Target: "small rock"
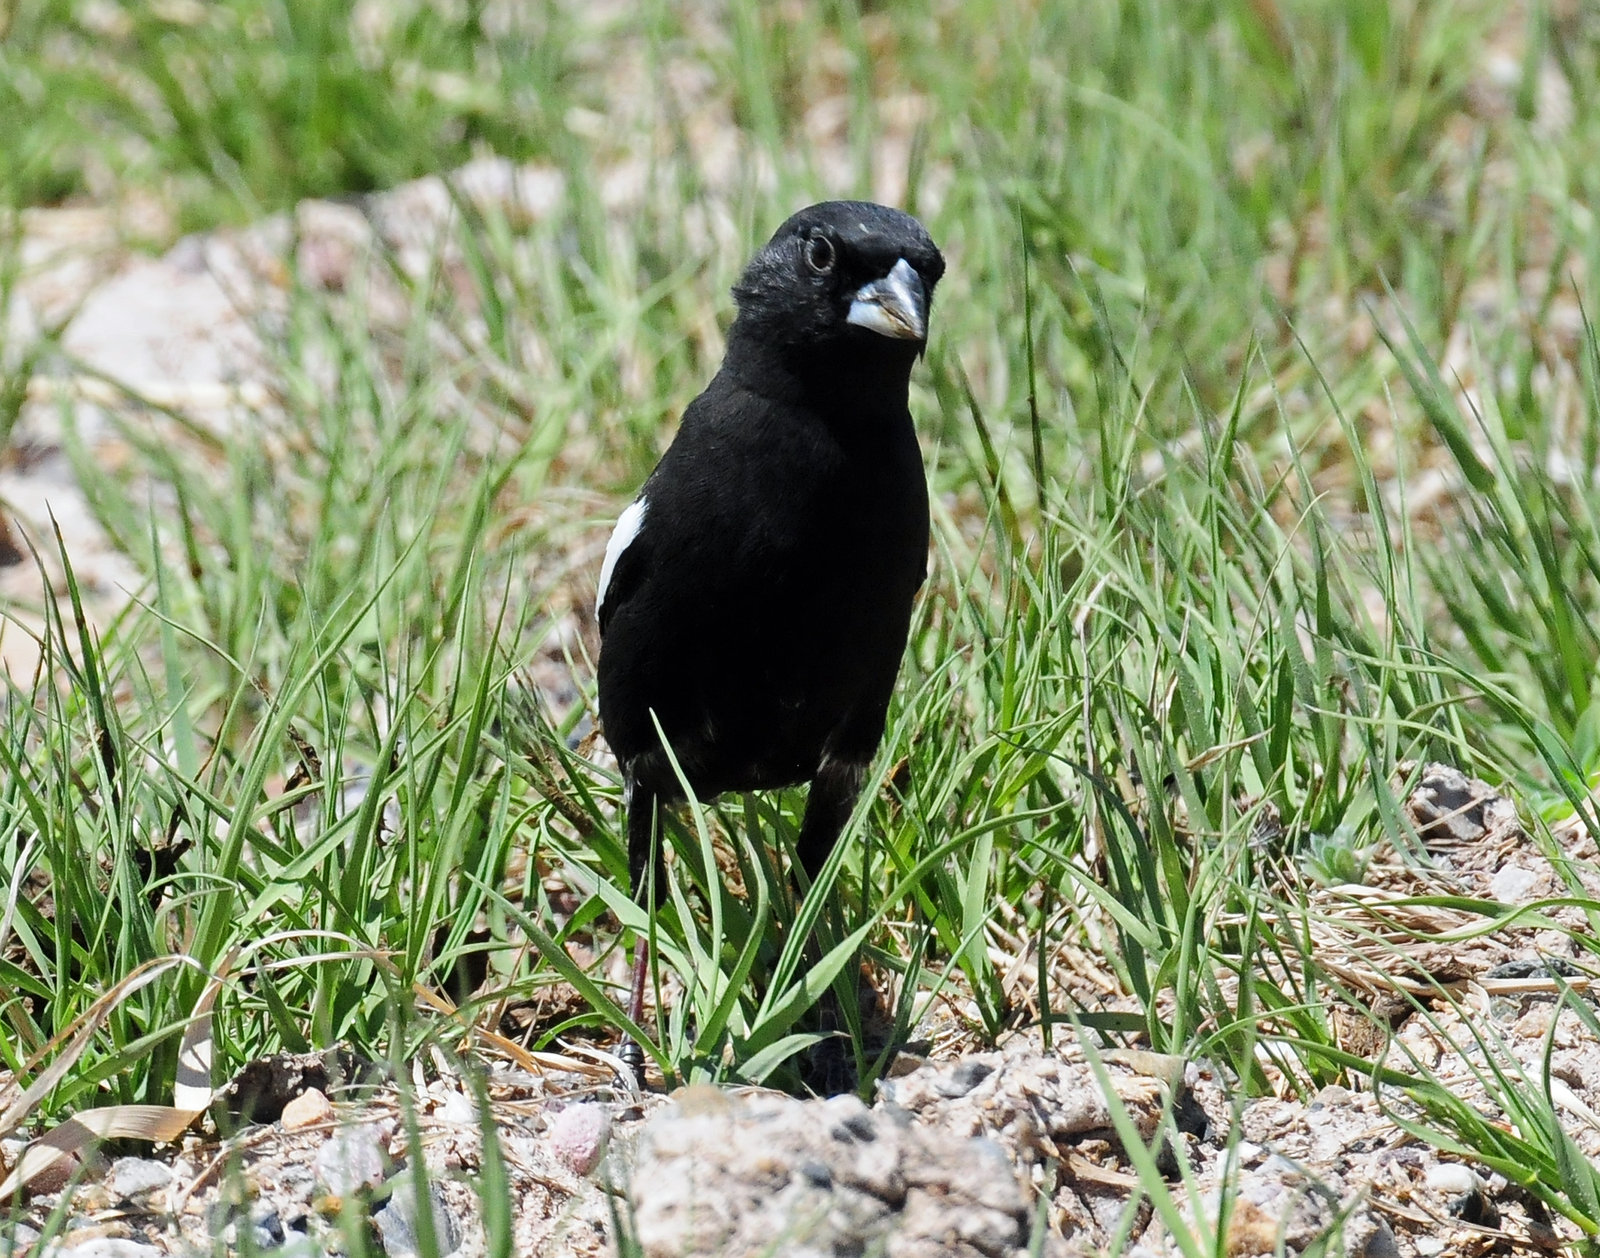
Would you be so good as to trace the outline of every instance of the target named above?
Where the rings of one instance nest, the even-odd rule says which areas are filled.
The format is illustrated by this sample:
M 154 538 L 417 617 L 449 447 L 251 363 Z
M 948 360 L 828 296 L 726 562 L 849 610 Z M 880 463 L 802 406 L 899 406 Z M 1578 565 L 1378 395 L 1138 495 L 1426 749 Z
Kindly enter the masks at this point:
M 410 1169 L 399 1173 L 388 1182 L 389 1200 L 372 1215 L 386 1258 L 415 1258 L 421 1251 L 417 1235 L 420 1224 L 416 1180 Z M 461 1244 L 461 1229 L 435 1184 L 429 1180 L 427 1188 L 436 1244 L 435 1251 L 440 1258 L 448 1258 Z
M 1006 1153 L 992 1140 L 966 1137 L 890 1120 L 881 1121 L 851 1095 L 814 1102 L 757 1094 L 713 1105 L 669 1106 L 653 1117 L 639 1138 L 631 1185 L 636 1238 L 646 1253 L 826 1255 L 831 1258 L 877 1252 L 912 1258 L 1009 1258 L 1026 1239 L 1029 1216 Z
M 1458 1162 L 1443 1162 L 1429 1167 L 1425 1175 L 1425 1184 L 1432 1191 L 1448 1196 L 1456 1196 L 1481 1190 L 1481 1180 L 1471 1167 Z
M 1329 1084 L 1320 1089 L 1312 1100 L 1310 1108 L 1316 1110 L 1331 1107 L 1342 1109 L 1351 1105 L 1352 1095 L 1348 1088 L 1337 1084 Z
M 382 1129 L 375 1123 L 364 1123 L 341 1128 L 318 1150 L 315 1160 L 317 1179 L 334 1197 L 346 1197 L 382 1182 L 387 1162 Z
M 255 1244 L 261 1250 L 284 1245 L 285 1235 L 279 1214 L 276 1209 L 269 1208 L 259 1213 L 253 1214 L 251 1220 Z
M 1400 1258 L 1400 1250 L 1393 1232 L 1388 1223 L 1369 1212 L 1364 1212 L 1347 1225 L 1345 1241 L 1347 1258 Z
M 303 1092 L 289 1100 L 282 1109 L 281 1121 L 285 1131 L 296 1131 L 331 1122 L 335 1116 L 330 1100 L 317 1088 L 309 1088 Z
M 1447 1209 L 1450 1215 L 1477 1226 L 1498 1227 L 1500 1223 L 1499 1211 L 1484 1191 L 1483 1181 L 1472 1168 L 1460 1163 L 1446 1162 L 1429 1167 L 1425 1177 L 1426 1186 L 1434 1192 L 1449 1199 Z
M 1514 1022 L 1513 1029 L 1516 1036 L 1525 1040 L 1537 1040 L 1548 1033 L 1559 1012 L 1557 1008 L 1551 1005 L 1542 1003 L 1533 1005 Z
M 1515 806 L 1485 782 L 1469 776 L 1453 766 L 1430 762 L 1424 769 L 1419 783 L 1406 802 L 1405 809 L 1422 840 L 1431 847 L 1443 844 L 1476 844 L 1487 835 L 1503 833 L 1516 826 Z
M 1490 878 L 1489 888 L 1492 896 L 1503 903 L 1518 904 L 1535 897 L 1542 880 L 1538 874 L 1519 865 L 1507 863 Z
M 47 1249 L 44 1258 L 166 1258 L 165 1251 L 155 1246 L 126 1239 L 101 1237 L 88 1240 L 65 1247 Z
M 948 1100 L 966 1096 L 993 1072 L 993 1066 L 978 1057 L 969 1057 L 957 1063 L 950 1069 L 942 1073 L 934 1084 L 936 1091 Z
M 1552 956 L 1517 958 L 1490 967 L 1483 976 L 1491 979 L 1568 978 L 1577 976 L 1579 971 L 1577 966 L 1564 958 Z
M 828 1108 L 840 1114 L 839 1122 L 832 1133 L 836 1139 L 848 1141 L 852 1138 L 866 1142 L 873 1142 L 877 1137 L 874 1116 L 846 1097 L 842 1100 L 836 1099 Z
M 173 1175 L 171 1168 L 165 1164 L 154 1160 L 126 1156 L 113 1163 L 107 1182 L 108 1187 L 118 1198 L 127 1199 L 136 1198 L 166 1188 L 172 1183 Z
M 1272 1153 L 1259 1168 L 1240 1170 L 1231 1185 L 1232 1200 L 1224 1249 L 1230 1254 L 1245 1255 L 1280 1253 L 1295 1254 L 1323 1251 L 1342 1254 L 1349 1258 L 1398 1258 L 1397 1242 L 1387 1224 L 1366 1205 L 1359 1192 L 1351 1193 L 1337 1174 L 1325 1168 L 1319 1170 Z M 1208 1213 L 1219 1209 L 1218 1189 L 1206 1193 Z M 1327 1244 L 1335 1236 L 1342 1242 L 1338 1246 Z M 1159 1238 L 1164 1230 L 1159 1224 L 1153 1233 Z
M 470 1098 L 461 1092 L 451 1091 L 444 1098 L 437 1115 L 446 1122 L 463 1125 L 475 1124 L 477 1120 L 476 1110 Z
M 285 1054 L 250 1061 L 219 1093 L 219 1101 L 229 1113 L 241 1122 L 274 1122 L 280 1118 L 286 1105 L 307 1089 L 315 1088 L 325 1092 L 336 1079 L 330 1077 L 327 1061 L 319 1054 Z M 353 1072 L 355 1062 L 347 1062 Z
M 599 1166 L 608 1145 L 612 1123 L 611 1115 L 603 1104 L 586 1103 L 568 1106 L 550 1118 L 546 1138 L 551 1153 L 561 1163 L 578 1176 L 588 1176 Z

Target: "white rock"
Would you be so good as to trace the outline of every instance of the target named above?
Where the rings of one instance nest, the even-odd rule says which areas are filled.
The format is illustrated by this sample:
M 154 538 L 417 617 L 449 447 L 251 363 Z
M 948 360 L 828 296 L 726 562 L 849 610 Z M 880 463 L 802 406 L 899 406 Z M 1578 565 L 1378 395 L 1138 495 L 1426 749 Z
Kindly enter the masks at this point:
M 44 1258 L 166 1258 L 165 1251 L 155 1246 L 124 1239 L 103 1237 L 91 1239 L 69 1247 L 46 1249 Z
M 446 1122 L 463 1125 L 474 1124 L 477 1120 L 476 1110 L 470 1098 L 461 1092 L 451 1091 L 444 1096 L 438 1114 Z
M 1516 864 L 1506 864 L 1495 873 L 1490 882 L 1490 891 L 1494 898 L 1504 903 L 1512 904 L 1521 903 L 1532 898 L 1541 878 L 1536 873 Z
M 315 1161 L 317 1179 L 335 1196 L 348 1197 L 363 1188 L 382 1182 L 385 1168 L 384 1133 L 377 1123 L 366 1123 L 341 1128 L 318 1150 Z
M 1442 1162 L 1429 1167 L 1425 1175 L 1425 1184 L 1431 1190 L 1440 1194 L 1455 1197 L 1482 1190 L 1482 1181 L 1472 1168 L 1464 1164 L 1455 1162 Z
M 107 1185 L 113 1193 L 122 1198 L 133 1198 L 167 1187 L 173 1181 L 173 1172 L 166 1164 L 148 1159 L 133 1157 L 127 1157 L 116 1160 L 107 1179 Z

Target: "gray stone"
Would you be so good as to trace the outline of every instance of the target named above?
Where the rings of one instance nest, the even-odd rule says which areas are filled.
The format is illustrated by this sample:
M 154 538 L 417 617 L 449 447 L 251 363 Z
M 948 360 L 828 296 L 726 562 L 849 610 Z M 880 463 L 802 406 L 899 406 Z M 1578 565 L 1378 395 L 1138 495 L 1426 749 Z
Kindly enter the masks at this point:
M 900 1258 L 1009 1258 L 1026 1241 L 1029 1213 L 1005 1153 L 996 1143 L 908 1125 L 870 1112 L 853 1095 L 811 1102 L 770 1095 L 756 1095 L 720 1104 L 676 1104 L 660 1112 L 641 1133 L 630 1187 L 636 1240 L 651 1258 L 691 1258 L 760 1253 L 780 1258 L 839 1258 L 877 1251 Z
M 969 1057 L 957 1063 L 938 1078 L 934 1086 L 941 1096 L 950 1099 L 964 1097 L 993 1073 L 994 1067 L 989 1061 L 975 1057 Z
M 1348 1258 L 1400 1258 L 1400 1249 L 1393 1232 L 1386 1221 L 1364 1209 L 1347 1224 L 1346 1251 Z
M 263 1210 L 252 1211 L 251 1222 L 255 1243 L 258 1248 L 266 1249 L 282 1245 L 285 1240 L 285 1234 L 278 1211 L 269 1207 Z
M 101 1237 L 85 1241 L 68 1247 L 46 1249 L 44 1258 L 166 1258 L 165 1251 L 155 1246 L 126 1239 Z
M 331 1194 L 342 1197 L 351 1195 L 382 1182 L 388 1160 L 384 1145 L 384 1135 L 377 1123 L 361 1123 L 342 1128 L 334 1132 L 318 1151 L 315 1160 L 317 1178 Z
M 416 1178 L 409 1169 L 394 1176 L 385 1186 L 390 1193 L 389 1200 L 372 1215 L 385 1254 L 390 1258 L 417 1258 L 421 1251 L 418 1235 L 421 1225 Z M 427 1186 L 435 1240 L 435 1252 L 442 1258 L 454 1253 L 461 1244 L 462 1231 L 436 1185 L 429 1179 Z
M 1475 844 L 1490 836 L 1514 829 L 1517 825 L 1514 805 L 1488 784 L 1449 765 L 1431 763 L 1425 766 L 1419 783 L 1406 802 L 1406 810 L 1419 835 L 1430 848 L 1442 844 Z
M 7 1223 L 0 1227 L 0 1258 L 7 1258 L 32 1252 L 33 1247 L 42 1235 L 41 1231 L 19 1220 L 13 1223 Z
M 166 1188 L 173 1182 L 173 1172 L 167 1164 L 143 1158 L 125 1157 L 114 1162 L 106 1181 L 108 1188 L 119 1197 L 125 1199 L 136 1198 Z

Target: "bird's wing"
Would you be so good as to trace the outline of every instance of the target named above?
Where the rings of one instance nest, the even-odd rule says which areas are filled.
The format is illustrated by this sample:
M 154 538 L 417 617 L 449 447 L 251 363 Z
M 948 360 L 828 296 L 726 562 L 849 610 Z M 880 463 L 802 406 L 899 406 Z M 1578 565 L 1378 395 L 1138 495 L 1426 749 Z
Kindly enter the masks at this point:
M 600 630 L 603 635 L 613 612 L 637 586 L 644 569 L 642 554 L 644 548 L 638 539 L 648 516 L 649 500 L 642 494 L 622 512 L 607 544 L 599 579 L 596 608 Z
M 667 570 L 678 575 L 724 571 L 728 546 L 736 544 L 742 530 L 726 528 L 730 488 L 743 482 L 751 451 L 760 444 L 751 428 L 759 430 L 758 416 L 748 415 L 748 400 L 729 395 L 721 375 L 685 409 L 677 436 L 632 503 L 621 513 L 604 553 L 595 608 L 602 636 L 619 608 Z

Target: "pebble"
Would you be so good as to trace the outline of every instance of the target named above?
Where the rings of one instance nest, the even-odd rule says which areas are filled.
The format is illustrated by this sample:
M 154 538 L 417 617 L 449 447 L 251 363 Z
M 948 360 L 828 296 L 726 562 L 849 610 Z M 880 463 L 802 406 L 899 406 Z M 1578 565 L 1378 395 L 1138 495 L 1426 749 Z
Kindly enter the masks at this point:
M 276 1209 L 269 1208 L 252 1216 L 251 1221 L 256 1248 L 265 1249 L 282 1245 L 286 1239 L 281 1219 Z
M 410 1170 L 403 1170 L 388 1182 L 389 1200 L 372 1217 L 386 1258 L 417 1258 L 421 1251 L 417 1234 L 420 1224 L 414 1176 Z M 453 1214 L 434 1183 L 427 1183 L 438 1258 L 447 1258 L 460 1247 L 462 1234 Z
M 968 1057 L 940 1076 L 933 1086 L 942 1097 L 954 1099 L 966 1096 L 993 1072 L 993 1067 L 982 1059 Z
M 546 1137 L 550 1152 L 561 1164 L 578 1176 L 588 1176 L 597 1168 L 604 1157 L 611 1133 L 612 1121 L 609 1110 L 602 1104 L 584 1103 L 569 1106 L 550 1117 Z
M 281 1117 L 283 1128 L 287 1131 L 296 1131 L 330 1122 L 334 1119 L 334 1111 L 331 1103 L 321 1091 L 315 1088 L 309 1088 L 292 1098 L 284 1105 Z
M 1369 1212 L 1365 1221 L 1365 1236 L 1347 1236 L 1347 1252 L 1350 1258 L 1402 1258 L 1399 1244 L 1387 1222 L 1372 1216 Z
M 1348 1088 L 1338 1084 L 1328 1084 L 1317 1092 L 1310 1105 L 1312 1111 L 1330 1107 L 1341 1111 L 1348 1108 L 1352 1102 L 1352 1095 Z
M 1515 864 L 1507 864 L 1494 874 L 1489 885 L 1490 893 L 1495 899 L 1508 904 L 1520 904 L 1532 898 L 1541 880 L 1535 872 Z
M 452 1091 L 445 1096 L 439 1109 L 439 1117 L 448 1122 L 462 1125 L 475 1124 L 477 1120 L 476 1110 L 470 1098 L 463 1093 Z
M 63 1248 L 52 1248 L 45 1251 L 45 1258 L 166 1258 L 165 1251 L 155 1246 L 126 1239 L 101 1237 L 89 1240 Z
M 1425 1184 L 1429 1189 L 1442 1195 L 1459 1196 L 1480 1191 L 1483 1183 L 1470 1166 L 1456 1162 L 1443 1162 L 1430 1167 L 1425 1174 Z
M 173 1170 L 166 1164 L 152 1160 L 134 1157 L 126 1157 L 114 1161 L 107 1180 L 107 1184 L 112 1193 L 122 1199 L 136 1198 L 168 1187 L 173 1181 Z
M 318 1151 L 315 1160 L 317 1179 L 334 1197 L 346 1197 L 382 1182 L 387 1161 L 382 1130 L 377 1123 L 361 1123 L 342 1128 L 334 1133 Z

